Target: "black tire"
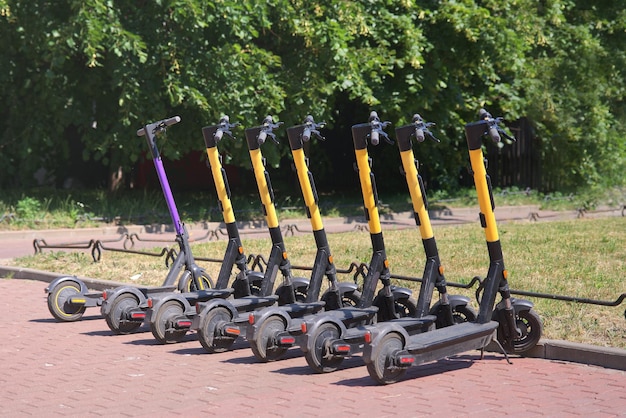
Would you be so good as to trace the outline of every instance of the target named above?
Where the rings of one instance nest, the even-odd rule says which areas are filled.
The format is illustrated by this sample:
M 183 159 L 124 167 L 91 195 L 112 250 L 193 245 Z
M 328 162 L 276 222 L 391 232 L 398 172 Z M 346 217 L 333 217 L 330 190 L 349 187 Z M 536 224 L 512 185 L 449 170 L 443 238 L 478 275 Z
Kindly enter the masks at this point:
M 398 317 L 417 317 L 417 312 L 416 301 L 411 298 L 407 297 L 405 298 L 399 298 L 394 301 L 395 311 Z
M 209 354 L 218 353 L 228 351 L 233 344 L 236 338 L 232 337 L 219 335 L 217 331 L 222 324 L 232 321 L 232 317 L 231 312 L 227 309 L 223 307 L 215 307 L 208 312 L 201 321 L 198 331 L 198 336 L 201 344 Z
M 393 364 L 394 358 L 398 351 L 403 350 L 403 341 L 400 335 L 394 332 L 385 335 L 379 344 L 379 350 L 372 362 L 367 364 L 367 369 L 369 374 L 374 380 L 380 384 L 389 384 L 397 382 L 406 372 L 406 368 L 398 368 Z
M 86 309 L 84 305 L 80 306 L 76 306 L 67 302 L 72 296 L 81 294 L 81 288 L 78 282 L 70 281 L 63 281 L 55 286 L 48 294 L 47 301 L 48 309 L 55 319 L 62 322 L 73 322 L 81 319 Z
M 184 314 L 184 308 L 181 303 L 175 300 L 168 300 L 160 306 L 151 321 L 150 328 L 155 339 L 162 344 L 166 344 L 177 343 L 181 341 L 187 333 L 186 329 L 179 330 L 173 327 L 172 320 Z
M 454 324 L 459 324 L 465 322 L 472 322 L 476 320 L 477 316 L 477 312 L 472 308 L 466 305 L 459 305 L 454 308 L 452 313 L 453 319 Z
M 304 354 L 308 365 L 317 373 L 327 373 L 336 371 L 337 369 L 343 361 L 343 357 L 334 356 L 329 353 L 327 345 L 329 341 L 340 337 L 340 331 L 334 324 L 328 323 L 324 323 L 316 329 L 315 333 L 309 337 L 313 340 L 314 345 Z
M 359 303 L 361 299 L 361 294 L 358 290 L 354 290 L 354 291 L 344 293 L 341 298 L 342 306 L 345 307 L 356 307 Z
M 302 303 L 306 302 L 307 294 L 307 288 L 305 287 L 295 288 L 295 298 L 296 302 L 300 302 Z
M 510 353 L 521 354 L 535 347 L 541 338 L 543 327 L 541 319 L 535 311 L 531 309 L 532 310 L 522 311 L 516 314 L 516 321 L 517 327 L 521 330 L 522 334 L 520 338 L 514 339 L 512 342 L 512 347 L 505 347 Z M 497 339 L 501 340 L 499 335 Z
M 137 296 L 132 293 L 125 292 L 117 295 L 117 297 L 112 301 L 107 301 L 111 306 L 108 313 L 105 317 L 106 322 L 112 332 L 119 335 L 128 334 L 132 333 L 141 326 L 142 322 L 134 321 L 127 321 L 127 312 L 138 307 L 139 303 Z
M 282 318 L 274 315 L 266 319 L 258 330 L 258 336 L 255 341 L 251 341 L 250 344 L 254 356 L 260 361 L 265 362 L 274 361 L 282 357 L 287 350 L 287 348 L 277 346 L 274 342 L 274 336 L 281 332 L 285 331 L 286 326 Z

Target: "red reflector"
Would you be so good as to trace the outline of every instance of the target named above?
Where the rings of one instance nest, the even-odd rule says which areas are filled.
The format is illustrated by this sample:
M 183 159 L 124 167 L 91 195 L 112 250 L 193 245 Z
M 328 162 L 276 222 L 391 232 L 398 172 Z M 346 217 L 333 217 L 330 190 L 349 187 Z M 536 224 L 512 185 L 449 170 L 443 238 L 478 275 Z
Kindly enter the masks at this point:
M 150 310 L 153 306 L 153 300 L 152 298 L 148 298 L 147 301 L 147 305 L 149 309 L 150 307 Z
M 202 310 L 202 305 L 199 303 L 198 302 L 195 306 L 196 312 L 198 314 L 200 314 Z
M 226 334 L 233 336 L 239 336 L 241 332 L 239 328 L 235 327 L 226 327 L 224 331 L 225 331 Z
M 413 356 L 407 355 L 402 355 L 398 357 L 398 361 L 400 365 L 410 365 L 414 363 L 415 359 Z
M 102 296 L 103 300 L 107 300 L 107 292 L 106 290 L 102 292 Z
M 291 336 L 282 336 L 284 337 L 280 337 L 279 340 L 280 345 L 291 345 L 295 344 L 295 338 Z
M 349 353 L 350 351 L 350 345 L 348 344 L 337 344 L 333 346 L 335 353 Z
M 249 314 L 248 320 L 249 324 L 253 325 L 255 323 L 255 319 L 254 314 L 250 313 L 252 314 Z
M 131 318 L 134 319 L 145 319 L 146 315 L 146 313 L 144 312 L 132 312 L 131 314 Z
M 307 327 L 306 322 L 303 322 L 301 325 L 301 332 L 304 334 L 306 334 L 307 330 Z
M 178 320 L 176 323 L 178 328 L 190 328 L 192 324 L 192 321 L 188 320 Z
M 370 344 L 372 340 L 372 335 L 370 331 L 367 331 L 364 335 L 364 342 Z

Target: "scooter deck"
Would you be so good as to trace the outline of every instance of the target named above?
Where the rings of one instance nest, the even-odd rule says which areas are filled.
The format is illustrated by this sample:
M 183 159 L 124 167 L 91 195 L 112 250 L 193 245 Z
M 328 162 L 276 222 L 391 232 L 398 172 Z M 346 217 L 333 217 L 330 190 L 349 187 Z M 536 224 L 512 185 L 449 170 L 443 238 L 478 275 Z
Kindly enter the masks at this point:
M 274 305 L 278 299 L 278 295 L 270 295 L 265 297 L 259 296 L 246 296 L 241 298 L 237 298 L 230 301 L 235 309 L 239 312 L 248 312 L 254 309 L 268 307 Z
M 302 317 L 306 315 L 314 314 L 321 311 L 325 306 L 325 301 L 318 301 L 316 302 L 298 302 L 281 306 L 281 309 L 290 315 L 291 318 L 298 318 Z
M 435 361 L 453 355 L 472 350 L 484 348 L 490 342 L 494 339 L 499 324 L 495 321 L 491 321 L 483 324 L 471 322 L 467 322 L 415 335 L 410 338 L 405 350 L 415 357 L 415 364 L 420 364 L 431 361 Z
M 364 322 L 367 324 L 371 323 L 378 311 L 377 307 L 372 306 L 368 308 L 360 308 L 346 307 L 335 310 L 325 312 L 324 316 L 333 318 L 342 322 L 348 327 Z
M 437 318 L 435 315 L 427 315 L 419 318 L 409 317 L 404 317 L 396 319 L 389 321 L 391 323 L 397 324 L 404 328 L 408 333 L 410 335 L 429 331 L 434 324 Z
M 200 290 L 195 292 L 185 293 L 184 296 L 188 302 L 192 305 L 194 305 L 199 302 L 204 302 L 213 299 L 220 298 L 224 299 L 229 297 L 235 290 L 231 288 L 226 288 L 224 289 L 214 289 Z

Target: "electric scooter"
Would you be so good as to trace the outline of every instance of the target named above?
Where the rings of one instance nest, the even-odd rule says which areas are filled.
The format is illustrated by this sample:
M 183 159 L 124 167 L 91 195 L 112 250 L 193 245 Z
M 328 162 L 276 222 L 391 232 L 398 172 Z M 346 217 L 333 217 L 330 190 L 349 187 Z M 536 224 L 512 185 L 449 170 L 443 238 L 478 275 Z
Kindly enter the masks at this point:
M 323 310 L 325 301 L 297 302 L 297 295 L 303 295 L 308 301 L 309 281 L 305 278 L 293 278 L 274 204 L 274 195 L 269 175 L 265 168 L 265 164 L 260 147 L 269 138 L 276 141 L 274 131 L 281 123 L 274 123 L 270 115 L 264 121 L 262 126 L 246 129 L 245 134 L 254 173 L 266 221 L 272 242 L 272 247 L 266 271 L 273 279 L 279 269 L 283 277 L 283 282 L 276 291 L 279 306 L 290 315 L 296 317 Z M 212 353 L 227 351 L 239 336 L 247 338 L 248 313 L 269 306 L 255 302 L 258 298 L 249 297 L 240 299 L 226 300 L 216 300 L 195 305 L 197 313 L 192 326 L 198 330 L 199 340 L 207 352 Z M 272 295 L 274 280 L 263 280 L 260 295 Z
M 419 115 L 415 115 L 412 124 L 395 129 L 402 162 L 402 172 L 406 179 L 412 201 L 415 222 L 419 228 L 426 258 L 419 294 L 413 315 L 388 320 L 384 322 L 402 328 L 409 335 L 430 331 L 434 327 L 441 328 L 476 319 L 476 312 L 468 306 L 470 299 L 464 296 L 448 294 L 446 282 L 428 212 L 424 184 L 418 172 L 418 164 L 414 157 L 411 138 L 415 137 L 418 142 L 423 142 L 426 136 L 438 142 L 428 128 L 433 124 L 426 124 Z M 318 357 L 328 359 L 340 359 L 362 352 L 366 339 L 371 336 L 371 332 L 378 324 L 348 328 L 337 337 L 327 332 L 326 336 L 318 336 L 315 341 L 315 350 L 320 352 Z M 352 131 L 355 136 L 355 145 L 359 148 L 367 144 L 367 135 L 372 136 L 365 125 Z M 379 120 L 375 112 L 370 115 L 370 124 L 374 129 Z M 314 371 L 321 372 L 335 371 L 333 367 L 313 367 Z M 430 307 L 435 287 L 439 294 L 439 301 Z M 366 195 L 369 187 L 365 183 Z
M 46 287 L 48 308 L 54 317 L 60 321 L 76 321 L 81 319 L 87 307 L 101 307 L 101 312 L 105 317 L 110 328 L 117 333 L 126 333 L 131 332 L 140 326 L 146 314 L 142 312 L 135 312 L 131 316 L 130 312 L 146 299 L 147 294 L 154 292 L 175 291 L 206 290 L 207 294 L 223 297 L 229 296 L 229 291 L 207 291 L 214 286 L 212 280 L 205 271 L 196 265 L 188 245 L 188 234 L 179 216 L 156 143 L 156 137 L 165 131 L 167 127 L 181 121 L 179 116 L 148 124 L 137 132 L 138 136 L 145 136 L 152 155 L 155 167 L 176 233 L 176 241 L 179 246 L 179 251 L 161 287 L 144 288 L 127 286 L 102 292 L 90 292 L 81 280 L 72 276 L 66 276 L 55 279 Z M 124 296 L 115 303 L 115 313 L 111 313 L 111 301 L 117 299 L 118 294 Z M 118 291 L 124 288 L 124 292 Z
M 319 372 L 330 372 L 337 369 L 345 357 L 340 347 L 334 356 L 331 352 L 332 348 L 325 346 L 328 341 L 339 339 L 354 330 L 372 324 L 376 321 L 387 321 L 406 315 L 406 312 L 414 312 L 416 307 L 410 298 L 411 290 L 392 286 L 377 207 L 377 193 L 364 138 L 361 134 L 362 128 L 366 129 L 365 136 L 371 136 L 373 141 L 378 143 L 381 134 L 386 137 L 383 129 L 388 123 L 380 123 L 377 117 L 372 120 L 374 128 L 369 123 L 352 126 L 358 171 L 364 200 L 365 216 L 368 221 L 373 250 L 372 258 L 364 278 L 361 300 L 356 306 L 344 307 L 304 317 L 300 320 L 293 321 L 280 333 L 281 327 L 276 327 L 273 334 L 265 332 L 268 345 L 282 347 L 296 345 L 300 346 L 310 367 Z M 418 320 L 417 328 L 427 329 L 435 321 L 433 316 L 423 321 Z M 383 286 L 376 295 L 379 280 Z M 254 326 L 252 316 L 250 326 Z
M 388 384 L 396 382 L 404 375 L 408 367 L 477 349 L 484 349 L 492 340 L 501 343 L 510 350 L 529 349 L 540 339 L 542 327 L 540 319 L 533 310 L 530 302 L 511 298 L 508 282 L 508 272 L 505 267 L 494 211 L 495 207 L 490 179 L 487 174 L 482 148 L 482 137 L 488 134 L 495 143 L 501 140 L 500 134 L 506 134 L 500 126 L 501 118 L 494 119 L 487 111 L 481 109 L 479 121 L 467 124 L 465 130 L 469 150 L 470 160 L 480 208 L 480 221 L 485 233 L 490 262 L 487 277 L 482 281 L 479 291 L 483 293 L 479 301 L 479 311 L 476 320 L 461 323 L 451 327 L 440 328 L 426 333 L 410 335 L 403 329 L 392 324 L 381 324 L 371 330 L 365 346 L 363 357 L 371 377 L 380 384 Z M 502 299 L 498 304 L 494 302 L 499 292 Z
M 357 305 L 360 300 L 361 296 L 355 283 L 338 282 L 336 275 L 336 270 L 319 209 L 319 200 L 312 173 L 309 169 L 308 159 L 305 155 L 304 148 L 304 143 L 309 141 L 313 135 L 324 141 L 319 131 L 324 124 L 316 124 L 313 117 L 308 115 L 303 124 L 286 129 L 300 187 L 303 195 L 307 216 L 310 221 L 317 250 L 305 302 L 312 303 L 318 300 L 324 275 L 328 278 L 329 288 L 320 298 L 326 303 L 325 310 L 333 310 L 345 306 Z M 278 359 L 292 344 L 293 336 L 276 337 L 287 329 L 293 327 L 293 323 L 303 320 L 303 318 L 295 318 L 291 315 L 289 310 L 282 307 L 274 307 L 250 313 L 247 334 L 247 339 L 256 358 L 262 361 L 270 361 Z
M 256 306 L 268 306 L 273 304 L 277 301 L 277 297 L 270 295 L 260 295 L 264 279 L 274 282 L 274 276 L 257 271 L 252 271 L 247 268 L 247 260 L 239 234 L 230 197 L 231 193 L 227 177 L 216 145 L 225 135 L 232 137 L 231 129 L 237 124 L 230 124 L 228 116 L 223 116 L 218 125 L 203 127 L 203 134 L 207 152 L 207 156 L 217 193 L 219 206 L 222 213 L 228 237 L 228 243 L 218 276 L 216 284 L 217 289 L 227 288 L 233 267 L 237 266 L 238 272 L 231 286 L 234 290 L 233 297 L 237 299 L 242 298 Z M 149 324 L 154 337 L 161 343 L 172 343 L 179 342 L 191 328 L 192 320 L 196 313 L 195 305 L 200 302 L 205 302 L 209 300 L 194 292 L 161 294 L 148 298 L 147 303 L 149 307 L 146 320 Z
M 110 329 L 117 334 L 127 334 L 139 328 L 145 320 L 149 306 L 147 302 L 150 297 L 179 291 L 188 293 L 193 291 L 193 297 L 202 299 L 221 298 L 229 297 L 234 292 L 232 288 L 225 288 L 216 289 L 214 283 L 205 270 L 196 264 L 190 247 L 188 233 L 179 215 L 171 190 L 157 145 L 157 137 L 164 132 L 167 127 L 180 121 L 180 116 L 152 123 L 137 131 L 137 136 L 145 136 L 150 150 L 158 177 L 176 233 L 176 241 L 179 246 L 179 251 L 170 269 L 162 286 L 154 288 L 145 288 L 133 286 L 121 286 L 111 290 L 107 290 L 102 294 L 103 300 L 101 311 Z M 174 285 L 178 281 L 178 288 Z

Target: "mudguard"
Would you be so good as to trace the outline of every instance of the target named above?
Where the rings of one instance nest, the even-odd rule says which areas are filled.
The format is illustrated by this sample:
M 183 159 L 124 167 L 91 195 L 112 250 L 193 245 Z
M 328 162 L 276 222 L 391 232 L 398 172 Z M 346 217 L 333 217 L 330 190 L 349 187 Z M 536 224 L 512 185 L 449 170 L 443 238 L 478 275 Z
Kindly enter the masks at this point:
M 518 314 L 519 312 L 528 311 L 532 309 L 534 305 L 531 301 L 524 299 L 511 298 L 511 301 L 515 314 Z M 499 311 L 505 309 L 502 301 L 496 305 L 492 315 L 492 320 L 498 320 L 498 315 L 497 317 Z
M 239 315 L 236 309 L 229 300 L 225 299 L 217 298 L 209 301 L 205 302 L 202 310 L 197 316 L 197 321 L 193 322 L 200 324 L 206 315 L 212 310 L 218 307 L 223 307 L 228 310 L 231 314 L 231 318 L 237 318 Z
M 286 325 L 287 329 L 292 320 L 291 316 L 289 314 L 286 310 L 279 307 L 272 307 L 256 311 L 250 312 L 250 315 L 254 315 L 255 320 L 253 324 L 248 324 L 247 329 L 246 337 L 248 341 L 256 341 L 257 332 L 265 321 L 272 316 L 277 316 L 281 318 Z
M 305 320 L 306 324 L 306 328 L 307 332 L 303 336 L 303 338 L 301 346 L 301 350 L 305 353 L 314 349 L 313 345 L 315 341 L 311 336 L 315 334 L 317 329 L 323 324 L 330 323 L 336 326 L 340 333 L 340 338 L 344 336 L 347 330 L 346 326 L 344 325 L 342 321 L 331 316 L 326 315 L 322 315 L 318 316 L 313 315 Z
M 406 347 L 407 341 L 409 340 L 409 336 L 405 329 L 398 324 L 392 322 L 380 323 L 368 328 L 371 334 L 371 343 L 364 345 L 363 355 L 362 358 L 366 364 L 372 363 L 378 355 L 378 349 L 380 341 L 387 335 L 390 333 L 396 333 L 401 336 L 403 343 L 403 347 Z
M 410 289 L 393 285 L 391 287 L 391 291 L 394 297 L 394 300 L 402 299 L 411 297 L 412 296 L 412 292 Z
M 297 292 L 301 292 L 306 295 L 308 289 L 309 283 L 309 279 L 302 277 L 293 277 L 292 280 L 293 286 L 295 291 Z
M 466 306 L 470 303 L 471 299 L 469 297 L 461 295 L 449 295 L 448 298 L 452 310 L 458 306 Z M 431 314 L 435 314 L 438 310 L 441 304 L 438 300 L 431 308 L 429 312 Z
M 151 309 L 152 313 L 150 315 L 150 322 L 153 322 L 156 314 L 159 310 L 163 304 L 171 300 L 175 300 L 179 303 L 184 307 L 183 315 L 195 314 L 195 307 L 192 306 L 184 296 L 183 294 L 177 293 L 166 293 L 161 297 L 153 299 L 153 304 Z
M 144 303 L 147 299 L 145 293 L 142 289 L 132 286 L 123 286 L 107 291 L 107 298 L 103 302 L 101 308 L 101 314 L 104 316 L 108 315 L 110 312 L 112 302 L 123 293 L 130 293 L 136 296 L 138 301 L 140 305 Z
M 64 277 L 59 277 L 50 282 L 48 286 L 44 289 L 46 293 L 51 293 L 51 291 L 61 283 L 70 281 L 74 282 L 79 285 L 81 294 L 85 294 L 88 293 L 88 289 L 84 282 L 75 276 L 62 276 Z

